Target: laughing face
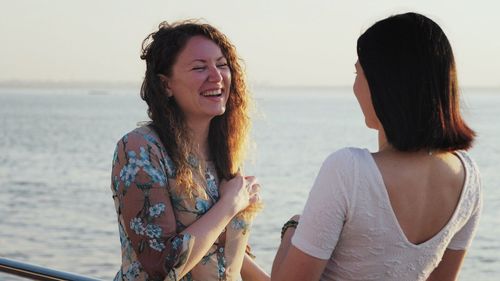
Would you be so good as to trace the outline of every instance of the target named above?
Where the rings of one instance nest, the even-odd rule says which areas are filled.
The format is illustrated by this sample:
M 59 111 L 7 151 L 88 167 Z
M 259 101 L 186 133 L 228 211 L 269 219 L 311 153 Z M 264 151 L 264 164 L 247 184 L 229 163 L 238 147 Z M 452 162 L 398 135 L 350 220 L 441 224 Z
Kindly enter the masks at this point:
M 171 77 L 166 77 L 164 82 L 168 93 L 173 97 L 180 108 L 184 112 L 187 123 L 200 122 L 204 122 L 224 113 L 226 108 L 226 103 L 229 96 L 231 79 L 231 72 L 226 59 L 222 53 L 221 49 L 217 44 L 203 36 L 195 36 L 189 39 L 185 47 L 179 54 L 173 67 Z

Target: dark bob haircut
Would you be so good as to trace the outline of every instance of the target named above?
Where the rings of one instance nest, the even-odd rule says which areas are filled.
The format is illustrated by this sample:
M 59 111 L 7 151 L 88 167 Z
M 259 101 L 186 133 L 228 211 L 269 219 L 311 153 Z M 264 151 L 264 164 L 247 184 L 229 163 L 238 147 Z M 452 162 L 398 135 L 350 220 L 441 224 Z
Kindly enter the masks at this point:
M 401 151 L 435 150 L 448 151 L 471 148 L 476 133 L 466 125 L 460 114 L 459 92 L 454 57 L 449 41 L 441 28 L 432 20 L 422 15 L 414 13 L 406 13 L 389 17 L 374 24 L 359 37 L 357 43 L 358 59 L 367 79 L 375 112 L 383 127 L 388 141 L 392 146 Z

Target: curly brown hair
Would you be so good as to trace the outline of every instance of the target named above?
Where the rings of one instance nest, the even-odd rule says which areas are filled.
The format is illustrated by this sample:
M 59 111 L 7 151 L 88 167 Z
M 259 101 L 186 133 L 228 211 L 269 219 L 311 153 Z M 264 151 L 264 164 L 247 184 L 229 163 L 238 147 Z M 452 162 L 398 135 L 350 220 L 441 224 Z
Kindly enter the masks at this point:
M 201 175 L 200 165 L 194 165 L 190 159 L 195 153 L 190 131 L 185 121 L 183 112 L 176 103 L 174 99 L 168 97 L 159 74 L 171 77 L 173 67 L 179 54 L 183 49 L 191 37 L 200 35 L 209 39 L 218 45 L 226 59 L 231 73 L 230 93 L 227 101 L 225 113 L 212 119 L 210 125 L 208 139 L 209 147 L 219 178 L 229 180 L 237 173 L 243 162 L 250 122 L 249 117 L 249 109 L 250 99 L 243 70 L 235 48 L 225 35 L 209 24 L 201 23 L 197 20 L 187 20 L 173 23 L 163 22 L 159 24 L 158 30 L 148 35 L 142 44 L 142 50 L 141 59 L 146 60 L 146 69 L 145 76 L 141 89 L 141 96 L 148 106 L 148 114 L 151 120 L 150 126 L 155 130 L 176 167 L 176 182 L 189 196 L 196 185 L 194 178 Z

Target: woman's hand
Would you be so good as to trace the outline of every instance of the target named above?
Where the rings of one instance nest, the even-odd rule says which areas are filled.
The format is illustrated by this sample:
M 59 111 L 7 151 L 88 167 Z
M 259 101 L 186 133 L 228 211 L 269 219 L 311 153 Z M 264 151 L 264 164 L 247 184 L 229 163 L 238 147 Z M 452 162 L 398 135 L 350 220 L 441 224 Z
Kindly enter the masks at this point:
M 256 178 L 252 176 L 243 177 L 239 172 L 235 177 L 228 181 L 223 180 L 220 185 L 219 191 L 221 195 L 221 201 L 232 205 L 236 213 L 240 212 L 246 208 L 251 204 L 258 202 L 260 199 L 259 191 L 260 193 L 260 186 Z

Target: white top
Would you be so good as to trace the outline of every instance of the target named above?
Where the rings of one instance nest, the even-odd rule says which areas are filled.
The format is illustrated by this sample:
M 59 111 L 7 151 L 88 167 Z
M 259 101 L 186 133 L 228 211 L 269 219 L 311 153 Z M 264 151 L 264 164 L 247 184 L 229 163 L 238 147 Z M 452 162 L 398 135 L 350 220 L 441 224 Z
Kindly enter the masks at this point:
M 464 151 L 454 152 L 461 160 L 465 168 L 466 178 L 459 202 L 450 220 L 440 232 L 426 242 L 416 245 L 408 241 L 399 224 L 394 213 L 380 172 L 370 152 L 365 149 L 345 148 L 330 155 L 323 164 L 311 190 L 297 229 L 292 239 L 292 244 L 305 253 L 321 259 L 330 259 L 320 280 L 382 280 L 386 281 L 425 280 L 440 261 L 446 248 L 456 250 L 466 249 L 470 244 L 476 229 L 482 204 L 481 195 L 481 184 L 478 169 L 470 157 Z

